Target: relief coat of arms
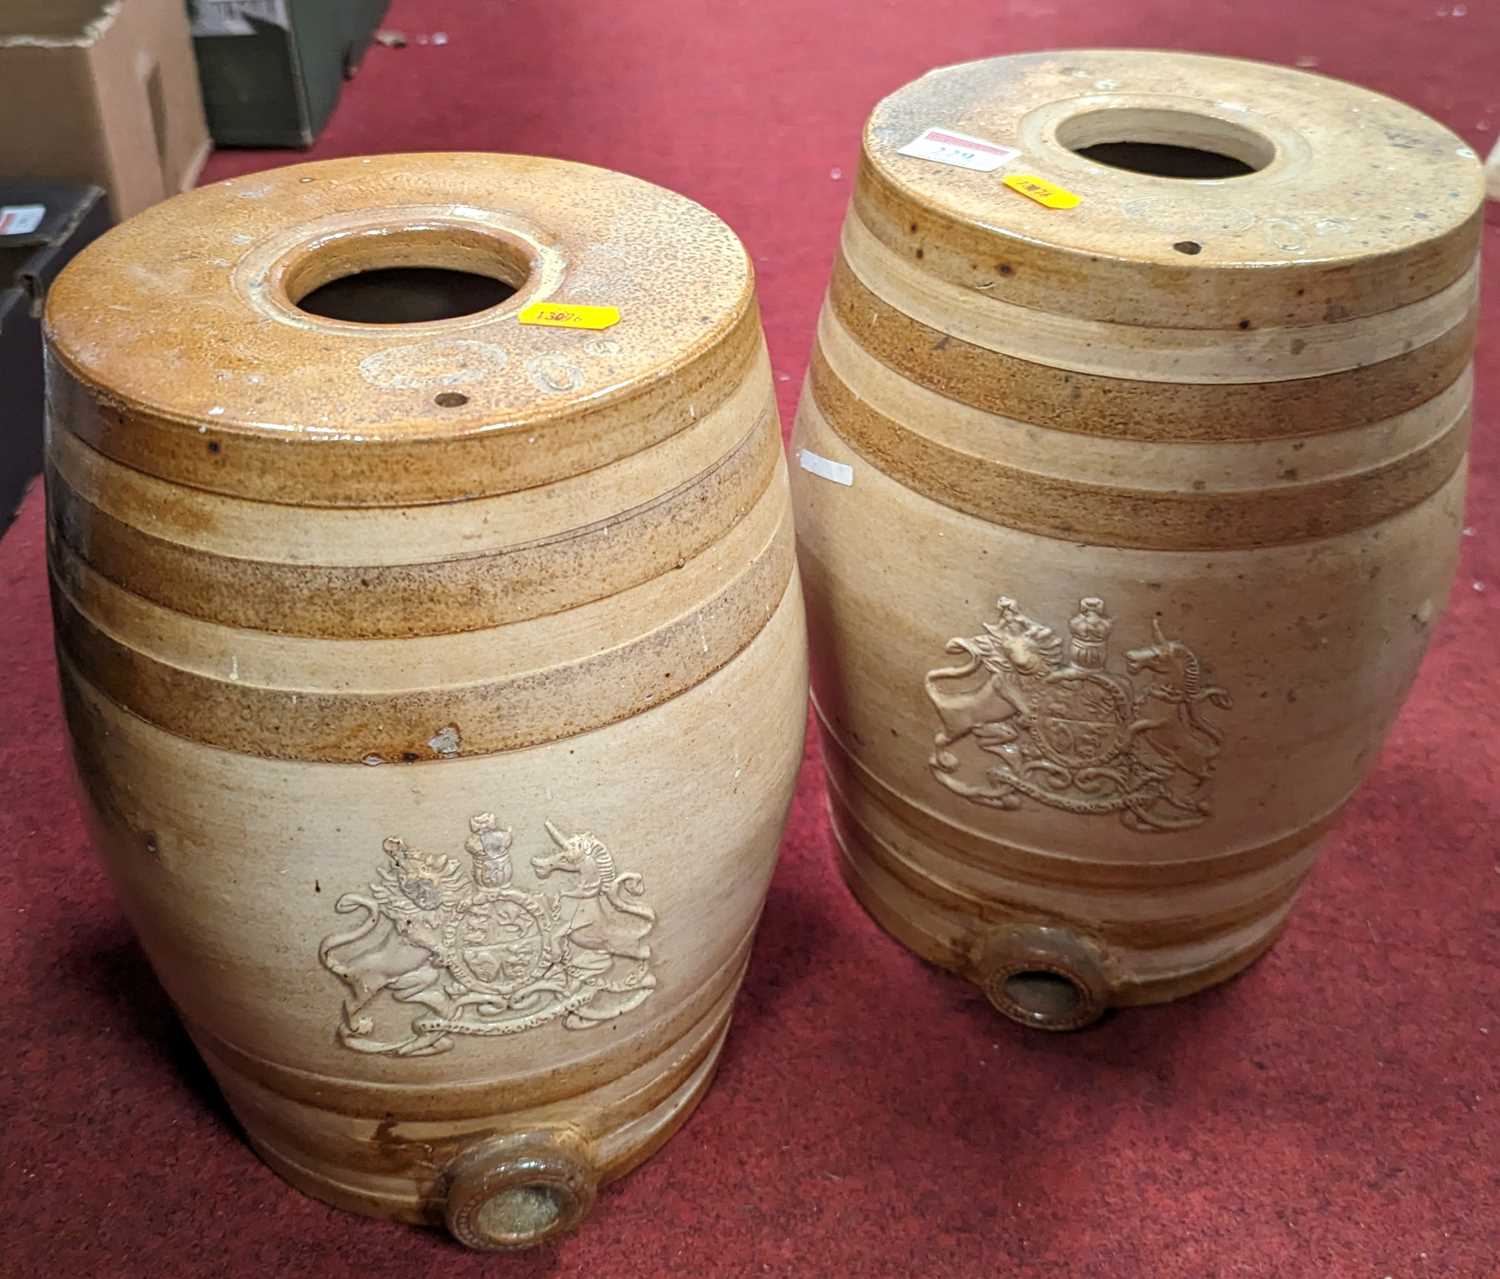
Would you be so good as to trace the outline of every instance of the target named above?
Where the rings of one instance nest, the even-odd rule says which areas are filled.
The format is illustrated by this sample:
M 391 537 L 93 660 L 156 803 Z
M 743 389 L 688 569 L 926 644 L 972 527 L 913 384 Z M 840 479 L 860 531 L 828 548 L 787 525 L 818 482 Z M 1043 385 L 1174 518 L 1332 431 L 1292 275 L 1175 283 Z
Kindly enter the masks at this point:
M 505 1036 L 557 1021 L 567 1029 L 584 1030 L 628 1013 L 648 999 L 656 984 L 646 937 L 655 925 L 655 912 L 641 901 L 646 887 L 639 873 L 618 871 L 608 846 L 588 832 L 566 835 L 549 821 L 544 825 L 556 849 L 528 860 L 539 881 L 558 875 L 564 882 L 557 892 L 527 891 L 515 882 L 511 855 L 512 831 L 500 828 L 492 812 L 472 816 L 465 845 L 470 868 L 447 856 L 420 851 L 395 836 L 383 842 L 386 858 L 368 892 L 342 894 L 333 907 L 341 914 L 363 914 L 358 926 L 323 939 L 318 958 L 347 988 L 337 1033 L 338 1042 L 358 1052 L 416 1056 L 448 1052 L 458 1036 Z M 408 1032 L 398 1038 L 376 1037 L 376 1014 L 398 1012 L 400 1005 L 415 1005 Z
M 1141 831 L 1172 831 L 1197 826 L 1211 815 L 1211 783 L 1223 733 L 1205 714 L 1208 707 L 1231 708 L 1230 694 L 1206 682 L 1197 656 L 1184 642 L 1167 638 L 1157 617 L 1151 618 L 1152 643 L 1124 653 L 1124 672 L 1110 669 L 1108 646 L 1114 623 L 1100 597 L 1085 597 L 1070 622 L 1068 647 L 1054 630 L 1024 614 L 1013 599 L 1000 597 L 996 622 L 985 622 L 983 635 L 950 639 L 945 651 L 966 657 L 962 664 L 929 671 L 924 686 L 941 722 L 929 763 L 938 782 L 969 801 L 1000 809 L 1018 809 L 1025 799 L 1078 814 L 1118 814 L 1124 826 Z M 966 741 L 978 750 L 960 750 Z

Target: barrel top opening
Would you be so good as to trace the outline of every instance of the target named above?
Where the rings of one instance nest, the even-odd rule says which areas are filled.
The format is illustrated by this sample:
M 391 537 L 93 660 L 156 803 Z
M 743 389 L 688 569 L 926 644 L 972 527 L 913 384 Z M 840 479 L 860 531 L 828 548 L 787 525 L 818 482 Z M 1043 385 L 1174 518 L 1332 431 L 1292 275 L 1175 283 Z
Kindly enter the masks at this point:
M 50 292 L 46 326 L 51 350 L 65 370 L 134 411 L 233 432 L 341 439 L 462 435 L 566 418 L 659 381 L 724 343 L 751 307 L 754 275 L 734 232 L 710 212 L 684 197 L 623 174 L 558 160 L 470 152 L 352 158 L 295 165 L 225 181 L 164 202 L 110 232 L 71 263 Z M 561 309 L 596 326 L 619 314 L 603 327 L 521 323 L 522 310 L 534 302 Z

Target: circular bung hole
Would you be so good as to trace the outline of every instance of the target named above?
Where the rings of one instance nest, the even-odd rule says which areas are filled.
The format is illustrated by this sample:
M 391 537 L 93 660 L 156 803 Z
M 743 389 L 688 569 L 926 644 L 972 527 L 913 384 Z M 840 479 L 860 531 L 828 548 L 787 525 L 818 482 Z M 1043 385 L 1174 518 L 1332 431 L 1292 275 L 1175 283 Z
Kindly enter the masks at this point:
M 1023 1012 L 1042 1021 L 1065 1020 L 1077 1013 L 1085 1001 L 1085 995 L 1075 983 L 1063 975 L 1047 970 L 1024 970 L 1012 974 L 1004 980 L 1005 995 Z
M 1276 157 L 1276 146 L 1269 138 L 1241 124 L 1189 111 L 1121 107 L 1088 111 L 1063 121 L 1057 128 L 1057 139 L 1063 146 L 1088 159 L 1110 167 L 1153 176 L 1190 180 L 1211 180 L 1241 177 L 1263 169 Z
M 565 1205 L 557 1189 L 543 1184 L 514 1186 L 504 1189 L 484 1202 L 476 1215 L 476 1225 L 484 1235 L 497 1240 L 514 1240 L 519 1242 L 538 1238 L 557 1224 Z
M 447 408 L 460 407 L 469 402 L 469 397 L 463 394 L 455 392 L 443 392 L 434 397 L 434 401 L 438 406 Z
M 455 318 L 491 308 L 509 298 L 516 290 L 500 280 L 468 272 L 426 267 L 391 267 L 358 272 L 327 282 L 302 298 L 296 303 L 302 310 L 324 318 L 370 324 L 405 324 Z
M 325 319 L 376 325 L 400 325 L 452 319 L 484 311 L 503 303 L 523 287 L 532 268 L 527 247 L 488 231 L 465 227 L 367 228 L 320 242 L 290 264 L 281 281 L 288 300 L 300 310 Z
M 1202 250 L 1202 245 L 1195 241 L 1184 240 L 1173 243 L 1173 247 L 1176 251 L 1190 256 L 1199 254 Z

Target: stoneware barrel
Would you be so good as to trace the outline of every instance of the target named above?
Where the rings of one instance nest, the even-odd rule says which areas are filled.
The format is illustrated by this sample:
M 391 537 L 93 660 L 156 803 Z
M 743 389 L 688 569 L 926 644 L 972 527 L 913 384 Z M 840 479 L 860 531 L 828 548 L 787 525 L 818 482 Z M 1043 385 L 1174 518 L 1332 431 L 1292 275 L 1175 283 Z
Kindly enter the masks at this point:
M 127 917 L 256 1150 L 292 1184 L 332 1204 L 376 1216 L 442 1224 L 472 1248 L 525 1245 L 569 1227 L 587 1211 L 598 1184 L 631 1169 L 681 1125 L 710 1082 L 748 955 L 800 758 L 806 687 L 804 624 L 777 416 L 748 258 L 731 230 L 692 201 L 623 175 L 549 159 L 456 154 L 335 160 L 227 181 L 166 202 L 110 233 L 68 267 L 49 296 L 49 544 L 61 686 L 94 834 Z
M 1168 1000 L 1230 977 L 1272 944 L 1337 814 L 1375 761 L 1450 590 L 1461 524 L 1482 187 L 1476 156 L 1444 127 L 1387 97 L 1301 72 L 1221 58 L 1137 51 L 1026 54 L 936 70 L 879 103 L 872 117 L 798 416 L 793 484 L 832 819 L 845 877 L 874 918 L 921 955 L 979 982 L 1001 1013 L 1038 1028 L 1076 1028 L 1109 1007 Z

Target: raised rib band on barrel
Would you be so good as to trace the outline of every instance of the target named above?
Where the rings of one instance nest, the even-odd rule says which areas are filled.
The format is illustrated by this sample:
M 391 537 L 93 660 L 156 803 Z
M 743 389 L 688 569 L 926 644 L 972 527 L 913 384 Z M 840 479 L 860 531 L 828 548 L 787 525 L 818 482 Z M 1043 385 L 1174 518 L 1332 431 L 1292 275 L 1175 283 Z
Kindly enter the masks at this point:
M 1048 913 L 1038 898 L 1048 896 L 1014 877 L 1007 879 L 994 874 L 992 861 L 981 888 L 965 887 L 946 875 L 942 846 L 933 840 L 901 840 L 909 851 L 903 851 L 893 840 L 900 837 L 900 824 L 877 808 L 860 809 L 829 774 L 829 809 L 842 834 L 907 892 L 930 901 L 941 910 L 955 911 L 992 923 Z M 1310 835 L 1303 841 L 1303 855 L 1287 858 L 1291 870 L 1266 888 L 1237 898 L 1233 905 L 1216 909 L 1185 909 L 1179 914 L 1142 919 L 1139 909 L 1119 894 L 1099 895 L 1089 902 L 1090 930 L 1104 941 L 1115 941 L 1134 950 L 1166 949 L 1202 942 L 1243 929 L 1287 906 L 1297 893 L 1313 860 Z M 1068 884 L 1067 906 L 1076 911 L 1081 890 L 1076 884 Z M 885 822 L 870 820 L 884 816 Z
M 1178 890 L 1190 891 L 1261 873 L 1297 859 L 1336 823 L 1343 809 L 1343 801 L 1305 828 L 1263 844 L 1167 861 L 1112 861 L 1090 860 L 1022 847 L 952 822 L 913 798 L 902 796 L 850 753 L 815 698 L 812 705 L 823 732 L 824 755 L 829 781 L 845 805 L 864 812 L 873 807 L 948 858 L 1000 879 L 1073 891 L 1157 894 Z
M 1126 547 L 1175 550 L 1244 548 L 1332 536 L 1376 523 L 1427 498 L 1441 488 L 1462 461 L 1469 434 L 1470 414 L 1467 404 L 1441 432 L 1416 449 L 1377 466 L 1312 483 L 1271 486 L 1236 492 L 1147 492 L 1045 475 L 946 447 L 875 409 L 833 372 L 819 344 L 813 351 L 808 388 L 827 425 L 871 464 L 906 487 L 957 510 L 1012 527 L 1049 536 Z
M 211 553 L 152 535 L 117 519 L 87 501 L 55 467 L 48 482 L 54 529 L 64 544 L 104 577 L 131 592 L 179 612 L 230 626 L 302 636 L 361 639 L 447 634 L 481 629 L 560 611 L 621 591 L 676 568 L 723 535 L 765 493 L 781 457 L 779 432 L 769 407 L 740 442 L 711 469 L 630 511 L 494 554 L 448 558 L 431 562 L 345 566 L 279 563 Z
M 462 1119 L 556 1104 L 601 1088 L 666 1055 L 664 1044 L 675 1064 L 619 1110 L 644 1114 L 690 1074 L 722 1032 L 733 995 L 744 973 L 754 935 L 753 930 L 736 944 L 726 960 L 704 983 L 687 994 L 669 1017 L 651 1023 L 643 1033 L 617 1035 L 610 1040 L 607 1051 L 574 1063 L 577 1069 L 562 1072 L 550 1065 L 526 1073 L 472 1082 L 450 1082 L 437 1091 L 428 1083 L 385 1080 L 378 1083 L 321 1075 L 272 1061 L 195 1024 L 193 1028 L 196 1045 L 205 1055 L 227 1062 L 237 1073 L 294 1101 L 351 1116 L 382 1120 L 390 1113 L 392 1096 L 405 1100 L 420 1094 L 427 1120 Z M 622 1119 L 618 1111 L 608 1117 L 612 1128 Z
M 884 929 L 927 960 L 982 982 L 981 958 L 984 934 L 997 928 L 1016 927 L 1024 919 L 1059 929 L 1106 952 L 1106 961 L 1115 972 L 1107 998 L 1116 1007 L 1159 1002 L 1187 995 L 1230 977 L 1254 961 L 1275 942 L 1291 908 L 1289 900 L 1252 926 L 1181 945 L 1145 949 L 1129 946 L 1117 938 L 1106 941 L 1066 920 L 1056 920 L 1034 912 L 979 927 L 975 933 L 954 930 L 954 915 L 939 908 L 927 898 L 914 895 L 875 858 L 867 852 L 857 833 L 845 825 L 838 811 L 830 807 L 830 825 L 839 856 L 839 869 L 855 896 Z M 1204 953 L 1220 956 L 1204 964 Z
M 1226 327 L 1240 317 L 1257 327 L 1319 324 L 1333 315 L 1348 320 L 1396 309 L 1430 296 L 1461 278 L 1473 266 L 1483 229 L 1483 212 L 1477 212 L 1446 235 L 1402 250 L 1399 270 L 1383 255 L 1372 255 L 1309 279 L 1310 272 L 1243 271 L 1235 274 L 1205 270 L 1190 259 L 1177 262 L 1086 254 L 1013 234 L 998 253 L 995 227 L 970 223 L 932 205 L 918 203 L 866 157 L 862 159 L 850 208 L 892 252 L 912 258 L 920 248 L 920 270 L 967 289 L 992 288 L 994 297 L 1043 311 L 1108 322 L 1173 325 L 1195 322 L 1207 329 Z
M 790 513 L 771 508 L 778 516 L 772 533 L 737 572 L 698 604 L 643 634 L 592 653 L 510 675 L 428 689 L 340 693 L 321 688 L 275 688 L 179 666 L 130 646 L 100 624 L 95 613 L 116 606 L 131 611 L 130 597 L 109 601 L 110 586 L 77 565 L 66 548 L 53 548 L 54 620 L 60 649 L 78 671 L 118 705 L 176 735 L 240 753 L 271 758 L 373 764 L 465 757 L 541 744 L 611 724 L 678 696 L 726 665 L 760 633 L 785 594 L 795 563 Z M 412 669 L 421 669 L 420 640 L 410 640 Z M 86 608 L 77 596 L 93 587 L 98 593 Z
M 393 423 L 349 437 L 307 431 L 301 422 L 239 430 L 231 423 L 169 418 L 123 402 L 81 381 L 55 345 L 50 350 L 50 419 L 113 460 L 158 477 L 213 492 L 298 506 L 385 506 L 441 502 L 515 492 L 565 478 L 617 461 L 681 431 L 722 403 L 739 387 L 764 349 L 758 314 L 751 306 L 722 340 L 679 368 L 639 384 L 628 394 L 585 409 L 566 403 L 562 417 L 536 412 L 515 423 L 498 421 L 467 433 L 436 434 L 420 425 Z
M 952 400 L 1028 423 L 1076 433 L 1141 440 L 1220 441 L 1289 437 L 1338 430 L 1395 416 L 1435 396 L 1460 375 L 1472 355 L 1475 311 L 1437 340 L 1381 363 L 1322 377 L 1262 383 L 1173 383 L 1145 382 L 1062 370 L 990 351 L 931 328 L 899 312 L 868 290 L 840 255 L 835 265 L 828 298 L 834 313 L 867 352 L 912 381 Z
M 995 295 L 1005 276 L 969 290 L 913 267 L 912 260 L 893 253 L 854 215 L 845 220 L 841 241 L 843 260 L 868 290 L 910 318 L 988 350 L 1068 371 L 1163 383 L 1257 383 L 1323 376 L 1388 360 L 1441 337 L 1474 307 L 1478 294 L 1478 263 L 1448 287 L 1397 309 L 1355 319 L 1338 318 L 1322 324 L 1256 327 L 1247 319 L 1220 329 L 1192 328 L 1189 314 L 1177 326 L 1097 321 L 1016 305 Z

